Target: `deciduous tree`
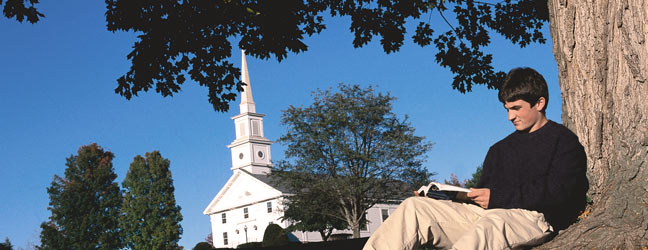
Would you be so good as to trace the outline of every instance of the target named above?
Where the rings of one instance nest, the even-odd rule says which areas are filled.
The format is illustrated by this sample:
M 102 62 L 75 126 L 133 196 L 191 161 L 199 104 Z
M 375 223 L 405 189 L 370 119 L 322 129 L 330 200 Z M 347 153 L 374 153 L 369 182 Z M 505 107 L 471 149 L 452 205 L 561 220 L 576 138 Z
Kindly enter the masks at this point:
M 154 151 L 141 156 L 136 156 L 131 164 L 128 172 L 122 184 L 124 189 L 123 200 L 119 221 L 125 246 L 131 249 L 179 249 L 178 242 L 182 233 L 180 207 L 176 205 L 174 193 L 174 189 L 169 160 L 162 157 L 159 151 Z
M 302 0 L 262 1 L 253 0 L 239 1 L 186 1 L 168 0 L 150 1 L 106 0 L 107 6 L 106 16 L 108 31 L 133 31 L 141 33 L 128 57 L 132 64 L 131 69 L 117 80 L 118 85 L 115 92 L 129 99 L 143 91 L 154 89 L 163 96 L 171 96 L 180 90 L 187 77 L 208 88 L 209 101 L 217 111 L 226 111 L 240 89 L 239 70 L 228 61 L 232 50 L 231 40 L 238 40 L 238 47 L 246 50 L 246 54 L 265 59 L 273 57 L 280 61 L 288 56 L 288 52 L 299 53 L 308 50 L 304 39 L 325 29 L 324 15 L 351 17 L 350 29 L 354 34 L 353 47 L 362 47 L 375 37 L 380 37 L 380 42 L 387 54 L 398 51 L 403 44 L 406 33 L 406 21 L 413 20 L 419 23 L 411 40 L 422 46 L 434 45 L 437 50 L 435 58 L 438 63 L 456 73 L 452 86 L 462 92 L 470 91 L 473 84 L 485 84 L 490 88 L 495 87 L 504 78 L 504 73 L 493 68 L 491 55 L 480 50 L 490 42 L 489 30 L 494 30 L 521 46 L 537 41 L 542 43 L 546 40 L 540 31 L 547 18 L 546 3 L 538 0 L 502 1 L 493 4 L 469 0 L 414 0 L 392 1 L 357 0 L 326 0 L 322 1 Z M 447 22 L 439 24 L 429 23 L 429 15 L 438 14 Z M 458 25 L 451 25 L 446 16 L 456 18 Z M 433 27 L 443 31 L 435 34 Z
M 372 87 L 365 88 L 355 85 L 339 84 L 339 92 L 328 90 L 314 92 L 314 103 L 307 107 L 297 107 L 291 106 L 282 114 L 281 123 L 287 126 L 287 131 L 278 141 L 287 146 L 285 156 L 291 161 L 284 161 L 277 164 L 278 171 L 272 173 L 297 196 L 291 199 L 309 199 L 308 192 L 318 192 L 329 199 L 330 205 L 321 207 L 335 209 L 320 212 L 344 220 L 351 227 L 354 237 L 359 237 L 361 224 L 364 223 L 367 210 L 377 203 L 390 202 L 412 192 L 414 183 L 426 183 L 431 174 L 422 166 L 426 153 L 431 147 L 431 143 L 426 142 L 424 137 L 414 135 L 414 129 L 406 118 L 400 119 L 392 111 L 392 102 L 396 99 L 388 94 L 376 93 Z
M 602 0 L 582 2 L 551 0 L 549 4 L 550 24 L 554 55 L 557 63 L 563 103 L 562 108 L 562 122 L 579 136 L 587 154 L 590 189 L 589 194 L 593 202 L 589 215 L 556 237 L 546 248 L 593 249 L 639 249 L 648 245 L 648 236 L 645 232 L 648 227 L 648 197 L 645 192 L 648 188 L 648 104 L 648 84 L 647 80 L 648 74 L 648 4 L 641 0 L 606 1 Z
M 448 185 L 458 186 L 462 187 L 463 185 L 459 182 L 458 177 L 453 173 L 451 173 L 450 176 L 450 180 L 444 179 L 444 184 L 450 184 Z
M 211 232 L 206 236 L 205 241 L 206 242 L 211 246 L 213 246 L 213 235 Z
M 47 189 L 50 199 L 48 210 L 52 213 L 48 221 L 41 224 L 41 244 L 37 249 L 118 249 L 122 247 L 117 217 L 118 218 L 121 201 L 121 195 L 119 187 L 115 180 L 117 176 L 114 172 L 112 165 L 112 160 L 114 156 L 110 151 L 106 151 L 95 143 L 80 147 L 76 155 L 70 156 L 67 160 L 64 177 L 55 176 L 51 184 Z
M 3 12 L 4 16 L 10 19 L 14 18 L 21 23 L 25 20 L 33 24 L 39 21 L 39 19 L 45 16 L 36 9 L 35 5 L 39 3 L 39 0 L 8 0 L 4 3 Z M 0 7 L 3 3 L 3 0 L 0 0 Z

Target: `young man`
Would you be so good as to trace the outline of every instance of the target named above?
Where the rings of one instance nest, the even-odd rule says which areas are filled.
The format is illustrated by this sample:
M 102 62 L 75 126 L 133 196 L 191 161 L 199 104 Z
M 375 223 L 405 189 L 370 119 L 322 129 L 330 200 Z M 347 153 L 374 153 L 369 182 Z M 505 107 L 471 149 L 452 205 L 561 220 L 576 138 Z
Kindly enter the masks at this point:
M 363 249 L 416 249 L 427 242 L 439 248 L 466 249 L 506 249 L 526 247 L 541 244 L 557 232 L 573 223 L 584 206 L 588 183 L 586 176 L 586 158 L 583 148 L 576 135 L 563 126 L 547 119 L 545 113 L 548 100 L 548 90 L 544 78 L 531 68 L 517 68 L 510 71 L 500 89 L 498 96 L 508 113 L 508 118 L 517 130 L 492 146 L 489 150 L 483 164 L 483 172 L 477 188 L 471 189 L 467 196 L 476 204 L 459 203 L 422 197 L 407 198 L 369 239 Z

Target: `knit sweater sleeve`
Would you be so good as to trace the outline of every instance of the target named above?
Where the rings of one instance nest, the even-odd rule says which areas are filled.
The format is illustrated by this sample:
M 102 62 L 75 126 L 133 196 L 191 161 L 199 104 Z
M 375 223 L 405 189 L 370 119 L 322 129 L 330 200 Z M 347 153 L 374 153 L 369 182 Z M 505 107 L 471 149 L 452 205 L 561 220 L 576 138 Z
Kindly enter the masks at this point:
M 521 208 L 543 212 L 550 212 L 570 207 L 573 199 L 586 192 L 588 184 L 585 176 L 586 168 L 586 157 L 583 148 L 578 141 L 577 137 L 572 134 L 560 136 L 555 144 L 553 157 L 550 160 L 548 168 L 544 174 L 536 176 L 528 181 L 521 182 L 514 186 L 502 186 L 494 185 L 491 189 L 490 195 L 489 208 Z M 488 157 L 484 162 L 488 164 Z

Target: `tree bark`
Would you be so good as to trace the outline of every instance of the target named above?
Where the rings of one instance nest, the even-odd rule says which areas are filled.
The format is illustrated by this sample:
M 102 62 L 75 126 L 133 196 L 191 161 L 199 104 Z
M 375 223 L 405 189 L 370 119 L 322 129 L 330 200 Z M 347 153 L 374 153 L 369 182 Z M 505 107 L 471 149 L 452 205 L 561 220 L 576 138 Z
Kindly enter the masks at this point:
M 577 134 L 587 153 L 590 188 L 588 195 L 593 201 L 589 215 L 540 248 L 580 249 L 638 249 L 648 245 L 648 86 L 647 80 L 648 74 L 648 0 L 589 0 L 583 1 L 549 0 L 550 26 L 554 53 L 558 68 L 562 99 L 562 122 Z

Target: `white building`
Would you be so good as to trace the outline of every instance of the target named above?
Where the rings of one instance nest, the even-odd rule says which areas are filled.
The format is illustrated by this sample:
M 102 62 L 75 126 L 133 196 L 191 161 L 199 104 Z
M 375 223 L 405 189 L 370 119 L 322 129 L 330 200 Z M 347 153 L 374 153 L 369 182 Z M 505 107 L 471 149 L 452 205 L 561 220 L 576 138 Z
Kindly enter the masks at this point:
M 264 137 L 263 122 L 263 115 L 256 112 L 255 105 L 252 96 L 248 70 L 244 52 L 242 52 L 242 81 L 247 84 L 242 92 L 239 115 L 232 117 L 235 124 L 236 139 L 228 146 L 231 150 L 232 160 L 232 175 L 206 208 L 203 213 L 210 216 L 214 248 L 227 247 L 234 248 L 240 244 L 248 242 L 262 242 L 264 232 L 268 224 L 272 223 L 277 224 L 284 228 L 288 226 L 288 222 L 282 222 L 282 200 L 288 196 L 287 190 L 270 182 L 267 175 L 272 169 L 270 145 L 271 141 Z M 398 204 L 378 204 L 368 210 L 367 217 L 369 223 L 361 232 L 361 237 L 369 237 L 389 214 L 395 210 Z M 293 240 L 298 240 L 303 242 L 322 241 L 319 232 L 292 232 Z M 350 231 L 334 232 L 335 233 L 350 233 Z

